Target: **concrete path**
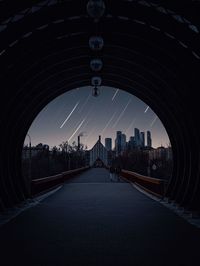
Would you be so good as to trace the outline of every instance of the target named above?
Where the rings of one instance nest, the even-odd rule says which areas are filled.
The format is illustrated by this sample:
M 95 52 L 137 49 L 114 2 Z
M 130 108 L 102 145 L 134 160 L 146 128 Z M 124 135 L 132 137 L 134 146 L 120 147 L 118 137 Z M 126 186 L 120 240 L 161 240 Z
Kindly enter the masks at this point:
M 116 175 L 113 173 L 111 177 L 110 174 L 106 169 L 102 168 L 94 168 L 89 171 L 84 172 L 79 176 L 75 178 L 68 181 L 68 183 L 108 183 L 112 182 L 116 183 L 117 182 L 123 183 L 125 182 L 122 178 L 118 179 Z
M 110 182 L 108 170 L 98 168 L 89 170 L 78 177 L 68 182 L 57 192 L 44 200 L 38 205 L 24 212 L 8 223 L 0 228 L 0 265 L 16 266 L 20 265 L 35 266 L 78 266 L 143 266 L 189 266 L 198 265 L 196 260 L 200 261 L 200 231 L 157 202 L 149 198 L 132 187 L 129 183 L 121 182 Z

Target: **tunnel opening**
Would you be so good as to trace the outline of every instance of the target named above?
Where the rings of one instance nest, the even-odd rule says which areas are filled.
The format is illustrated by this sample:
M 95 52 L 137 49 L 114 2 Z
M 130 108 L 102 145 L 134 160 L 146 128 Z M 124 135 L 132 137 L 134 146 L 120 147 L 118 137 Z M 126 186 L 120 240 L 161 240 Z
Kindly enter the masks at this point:
M 173 163 L 172 147 L 167 133 L 162 123 L 159 118 L 148 105 L 134 95 L 123 90 L 105 86 L 99 87 L 99 97 L 94 97 L 93 88 L 90 86 L 71 90 L 57 97 L 43 108 L 34 120 L 25 138 L 22 153 L 22 172 L 25 179 L 30 181 L 50 177 L 61 174 L 64 172 L 86 167 L 103 167 L 108 169 L 113 168 L 116 172 L 118 167 L 124 171 L 123 175 L 127 177 L 127 171 L 147 177 L 164 180 L 165 186 L 161 196 L 164 197 L 169 183 L 172 177 Z M 140 179 L 138 182 L 143 183 Z

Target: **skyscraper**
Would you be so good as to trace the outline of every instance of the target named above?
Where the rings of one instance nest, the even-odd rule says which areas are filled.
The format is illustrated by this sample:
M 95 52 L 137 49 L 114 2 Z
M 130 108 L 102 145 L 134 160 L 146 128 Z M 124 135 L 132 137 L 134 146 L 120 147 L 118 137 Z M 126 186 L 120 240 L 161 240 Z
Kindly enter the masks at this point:
M 122 147 L 121 146 L 122 132 L 121 131 L 117 131 L 116 134 L 115 146 L 116 154 L 117 156 L 121 154 Z
M 105 138 L 105 146 L 108 151 L 112 150 L 112 139 L 110 138 Z
M 145 133 L 144 132 L 140 132 L 140 139 L 141 147 L 144 147 L 145 145 Z
M 131 136 L 129 140 L 128 146 L 129 144 L 129 149 L 133 150 L 135 147 L 135 137 Z
M 121 149 L 122 151 L 126 150 L 126 136 L 127 135 L 123 134 L 121 136 Z
M 134 129 L 135 139 L 135 143 L 136 147 L 139 147 L 140 145 L 140 130 L 137 128 Z
M 149 131 L 147 131 L 147 147 L 151 148 L 152 146 L 151 132 Z

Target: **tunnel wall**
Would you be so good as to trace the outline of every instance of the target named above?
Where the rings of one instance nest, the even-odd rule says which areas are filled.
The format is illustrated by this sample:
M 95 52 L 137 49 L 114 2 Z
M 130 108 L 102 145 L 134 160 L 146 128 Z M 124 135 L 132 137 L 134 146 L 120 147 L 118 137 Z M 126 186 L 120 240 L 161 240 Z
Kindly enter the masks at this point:
M 4 210 L 17 204 L 30 196 L 30 182 L 22 176 L 21 165 L 21 154 L 25 137 L 31 124 L 39 112 L 52 100 L 59 95 L 71 89 L 90 85 L 93 74 L 89 66 L 90 59 L 94 57 L 88 46 L 88 40 L 90 36 L 99 33 L 104 39 L 106 47 L 97 55 L 102 58 L 104 66 L 100 74 L 104 85 L 119 88 L 135 95 L 148 104 L 154 112 L 158 115 L 166 129 L 172 145 L 174 161 L 173 174 L 166 193 L 168 199 L 190 210 L 200 210 L 200 147 L 199 138 L 200 134 L 199 125 L 199 103 L 198 90 L 200 83 L 199 69 L 200 65 L 200 40 L 199 33 L 200 23 L 197 14 L 200 7 L 191 1 L 186 1 L 180 5 L 163 0 L 163 6 L 157 1 L 106 1 L 106 13 L 97 26 L 87 14 L 84 1 L 21 1 L 20 6 L 15 2 L 10 8 L 5 2 L 1 0 L 0 35 L 0 82 L 1 86 L 0 109 L 0 126 L 1 130 L 0 149 L 0 209 Z

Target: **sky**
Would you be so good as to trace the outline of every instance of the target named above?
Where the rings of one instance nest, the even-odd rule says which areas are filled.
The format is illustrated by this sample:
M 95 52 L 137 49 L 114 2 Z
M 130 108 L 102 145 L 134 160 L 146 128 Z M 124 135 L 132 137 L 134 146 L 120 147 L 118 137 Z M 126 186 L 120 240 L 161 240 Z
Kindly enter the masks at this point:
M 50 147 L 57 146 L 64 141 L 68 141 L 70 145 L 73 141 L 77 142 L 77 138 L 80 133 L 82 133 L 81 142 L 89 148 L 87 149 L 91 149 L 98 139 L 99 135 L 101 135 L 102 144 L 105 144 L 105 137 L 112 137 L 112 145 L 114 149 L 114 141 L 116 137 L 116 131 L 121 131 L 126 134 L 128 142 L 130 136 L 134 136 L 134 128 L 137 128 L 141 131 L 145 131 L 145 145 L 146 143 L 146 132 L 147 130 L 151 131 L 152 145 L 155 148 L 162 145 L 167 147 L 170 142 L 166 131 L 160 120 L 147 104 L 131 94 L 117 88 L 105 87 L 100 87 L 100 95 L 97 97 L 92 96 L 92 86 L 74 89 L 59 96 L 52 101 L 41 111 L 33 122 L 28 132 L 31 138 L 32 146 L 36 145 L 39 143 L 48 144 Z M 24 144 L 25 146 L 29 140 L 26 136 Z

